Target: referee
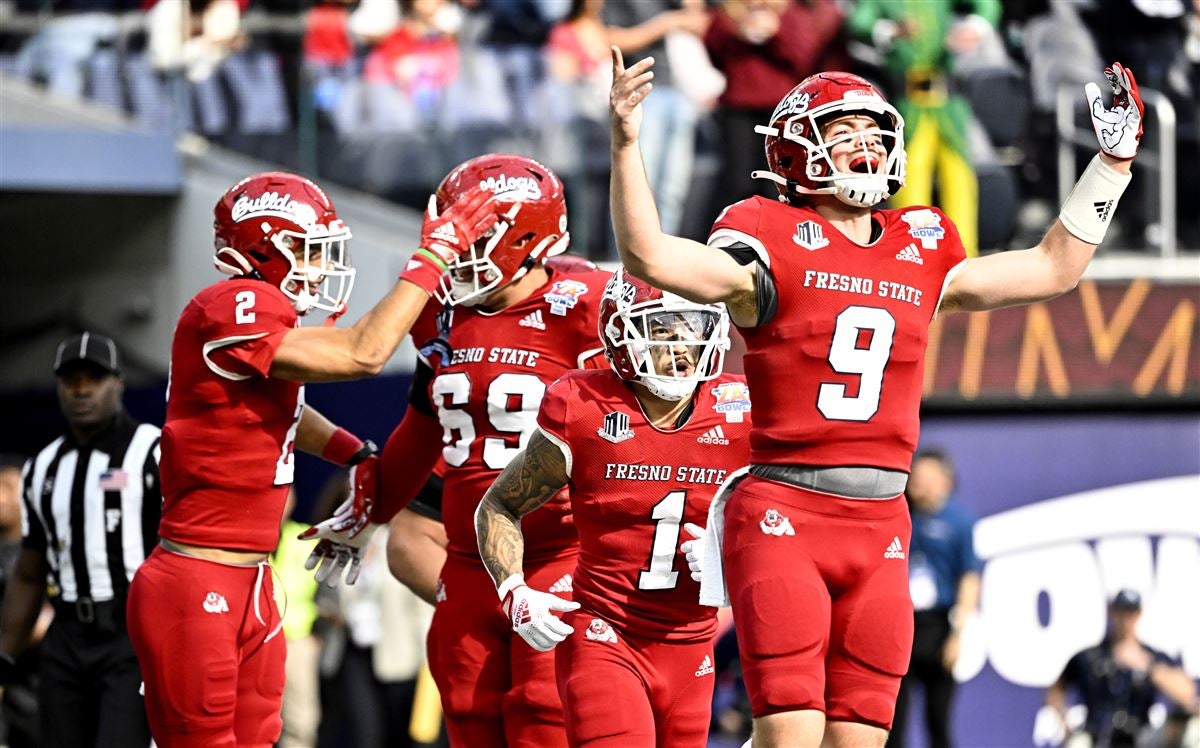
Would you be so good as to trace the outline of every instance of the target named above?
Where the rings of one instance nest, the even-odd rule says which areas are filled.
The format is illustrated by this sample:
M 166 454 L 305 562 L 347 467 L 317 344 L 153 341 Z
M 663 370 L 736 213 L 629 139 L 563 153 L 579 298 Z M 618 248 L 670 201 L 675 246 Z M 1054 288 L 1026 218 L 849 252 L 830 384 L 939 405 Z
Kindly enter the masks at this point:
M 11 669 L 14 657 L 26 646 L 48 587 L 55 615 L 42 645 L 39 692 L 43 745 L 59 748 L 149 746 L 150 735 L 140 690 L 142 677 L 125 628 L 125 594 L 135 571 L 156 544 L 161 502 L 158 463 L 159 428 L 134 422 L 124 411 L 121 400 L 124 385 L 115 344 L 105 336 L 87 332 L 67 339 L 59 346 L 54 364 L 60 407 L 68 423 L 68 431 L 39 452 L 22 470 L 22 550 L 5 593 L 0 618 L 0 689 Z

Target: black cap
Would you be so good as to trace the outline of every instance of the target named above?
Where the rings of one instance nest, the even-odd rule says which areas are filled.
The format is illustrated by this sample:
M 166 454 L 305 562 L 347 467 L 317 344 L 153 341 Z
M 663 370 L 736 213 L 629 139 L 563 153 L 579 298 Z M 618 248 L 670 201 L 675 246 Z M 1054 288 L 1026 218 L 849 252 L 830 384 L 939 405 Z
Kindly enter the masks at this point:
M 1123 588 L 1112 598 L 1111 605 L 1114 609 L 1123 610 L 1140 610 L 1142 606 L 1141 595 L 1135 590 L 1128 588 Z
M 58 347 L 54 363 L 54 371 L 57 376 L 69 365 L 81 361 L 90 362 L 113 374 L 121 375 L 116 345 L 111 339 L 98 333 L 85 332 L 65 339 Z

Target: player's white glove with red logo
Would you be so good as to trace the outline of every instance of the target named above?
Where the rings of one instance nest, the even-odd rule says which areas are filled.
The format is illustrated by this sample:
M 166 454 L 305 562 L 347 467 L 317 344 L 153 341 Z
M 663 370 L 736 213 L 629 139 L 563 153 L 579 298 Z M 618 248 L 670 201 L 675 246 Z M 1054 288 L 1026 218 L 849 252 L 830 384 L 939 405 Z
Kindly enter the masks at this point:
M 333 517 L 307 530 L 298 537 L 302 539 L 321 538 L 306 560 L 305 568 L 309 570 L 316 569 L 315 578 L 318 583 L 327 583 L 329 587 L 335 587 L 345 570 L 345 583 L 352 586 L 358 578 L 364 550 L 381 524 L 369 523 L 351 538 L 348 532 L 339 532 L 332 529 L 333 524 L 343 522 L 336 513 Z M 339 509 L 339 513 L 347 507 L 345 502 Z
M 1144 108 L 1133 73 L 1117 61 L 1104 71 L 1113 92 L 1113 106 L 1105 109 L 1099 86 L 1090 82 L 1085 85 L 1085 95 L 1089 104 L 1092 123 L 1103 152 L 1116 159 L 1130 160 L 1136 155 L 1143 132 Z
M 306 569 L 311 570 L 317 568 L 315 579 L 335 587 L 347 566 L 346 584 L 354 584 L 358 577 L 362 551 L 380 524 L 371 523 L 370 519 L 376 493 L 378 460 L 377 448 L 368 440 L 365 445 L 366 456 L 350 467 L 349 479 L 351 490 L 350 496 L 341 504 L 330 518 L 304 531 L 297 537 L 302 540 L 321 539 L 306 560 Z
M 567 612 L 579 609 L 579 603 L 562 599 L 552 594 L 534 590 L 525 584 L 523 575 L 514 574 L 502 583 L 498 589 L 502 602 L 502 608 L 509 618 L 513 628 L 531 647 L 542 652 L 548 652 L 574 632 L 574 628 L 553 615 L 552 611 Z
M 690 570 L 692 579 L 697 582 L 702 581 L 702 566 L 707 535 L 706 529 L 692 523 L 685 523 L 684 528 L 693 538 L 680 543 L 680 551 L 684 554 Z
M 421 231 L 420 243 L 400 277 L 416 284 L 432 294 L 439 284 L 443 272 L 501 219 L 493 193 L 477 187 L 439 215 L 434 194 L 430 196 Z

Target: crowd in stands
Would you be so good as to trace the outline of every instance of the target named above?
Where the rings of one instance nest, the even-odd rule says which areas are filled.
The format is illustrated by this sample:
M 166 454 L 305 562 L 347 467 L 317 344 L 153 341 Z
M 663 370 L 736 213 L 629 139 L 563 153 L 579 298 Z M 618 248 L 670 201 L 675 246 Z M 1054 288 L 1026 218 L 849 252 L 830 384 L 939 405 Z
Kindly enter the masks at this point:
M 1026 244 L 1056 205 L 1054 106 L 1059 86 L 1080 87 L 1105 60 L 1121 59 L 1137 73 L 1142 88 L 1164 93 L 1177 112 L 1178 161 L 1195 163 L 1200 135 L 1196 91 L 1200 84 L 1200 27 L 1195 0 L 1048 0 L 894 3 L 875 0 L 198 0 L 0 0 L 6 31 L 0 34 L 0 71 L 35 81 L 58 96 L 84 98 L 128 112 L 144 129 L 190 129 L 232 148 L 418 207 L 448 166 L 487 151 L 508 150 L 534 155 L 565 177 L 578 251 L 600 260 L 614 257 L 607 217 L 607 96 L 610 44 L 620 46 L 629 60 L 655 56 L 657 93 L 646 112 L 647 166 L 665 229 L 703 237 L 718 207 L 753 193 L 772 194 L 773 187 L 748 175 L 759 166 L 761 137 L 752 130 L 795 82 L 821 69 L 848 68 L 881 84 L 895 100 L 909 104 L 910 138 L 926 104 L 948 96 L 935 121 L 942 149 L 929 152 L 938 176 L 910 164 L 911 199 L 936 200 L 970 226 L 975 205 L 988 205 L 978 216 L 978 243 L 985 251 Z M 1142 170 L 1120 233 L 1111 244 L 1132 250 L 1156 246 L 1155 170 Z M 1182 246 L 1200 247 L 1200 222 L 1184 218 L 1178 223 Z M 1186 205 L 1198 187 L 1180 171 L 1178 203 Z M 1151 125 L 1148 146 L 1160 136 Z

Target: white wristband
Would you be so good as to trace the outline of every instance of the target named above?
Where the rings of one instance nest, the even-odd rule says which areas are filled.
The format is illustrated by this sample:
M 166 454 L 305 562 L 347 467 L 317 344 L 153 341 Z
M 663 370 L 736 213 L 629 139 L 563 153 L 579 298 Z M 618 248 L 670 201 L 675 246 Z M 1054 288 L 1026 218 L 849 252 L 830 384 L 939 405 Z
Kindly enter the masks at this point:
M 1060 212 L 1059 219 L 1063 225 L 1072 235 L 1085 242 L 1098 246 L 1103 240 L 1118 202 L 1133 175 L 1120 173 L 1105 164 L 1097 154 L 1088 165 L 1064 203 Z
M 514 589 L 520 586 L 525 585 L 525 581 L 522 573 L 513 573 L 498 586 L 497 590 L 500 600 L 503 602 L 509 593 Z

